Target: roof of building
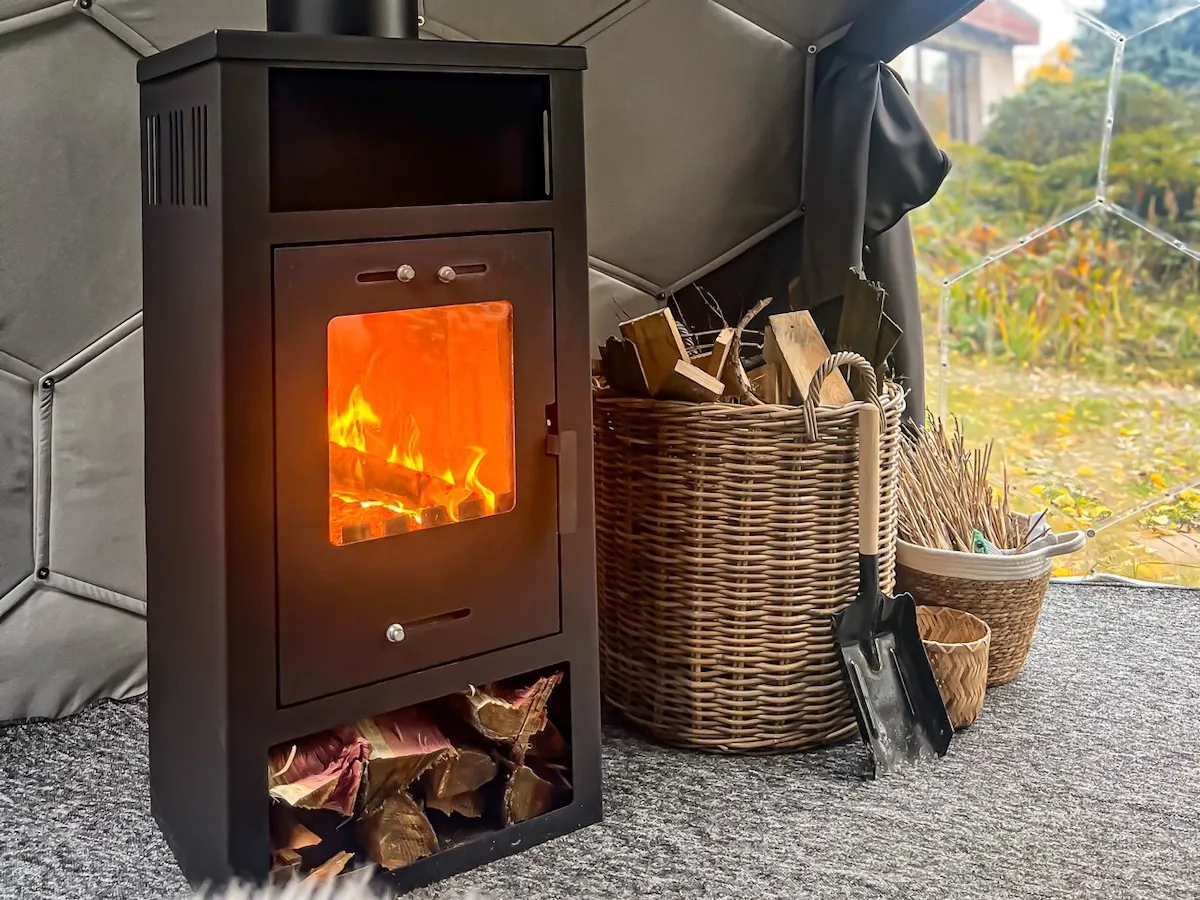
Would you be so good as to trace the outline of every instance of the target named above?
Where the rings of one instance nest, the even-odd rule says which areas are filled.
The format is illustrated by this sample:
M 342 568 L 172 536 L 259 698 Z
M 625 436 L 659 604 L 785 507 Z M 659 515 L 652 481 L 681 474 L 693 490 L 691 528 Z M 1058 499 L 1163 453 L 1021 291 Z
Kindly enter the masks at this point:
M 962 23 L 1014 44 L 1027 45 L 1036 45 L 1040 43 L 1040 22 L 1037 17 L 1026 11 L 1011 0 L 986 0 L 962 18 Z

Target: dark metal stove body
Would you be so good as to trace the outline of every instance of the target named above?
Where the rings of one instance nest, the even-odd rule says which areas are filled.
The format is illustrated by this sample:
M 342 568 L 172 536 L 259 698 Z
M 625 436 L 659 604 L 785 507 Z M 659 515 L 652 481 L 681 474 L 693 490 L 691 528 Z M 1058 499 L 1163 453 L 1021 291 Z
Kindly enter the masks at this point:
M 548 666 L 567 670 L 575 793 L 566 807 L 417 862 L 396 874 L 401 887 L 412 887 L 475 866 L 598 820 L 601 810 L 581 77 L 585 54 L 579 49 L 275 33 L 215 32 L 141 62 L 148 580 L 154 607 L 149 620 L 151 779 L 154 813 L 190 881 L 266 877 L 268 861 L 267 748 L 301 735 Z M 506 303 L 511 327 L 511 422 L 506 421 L 511 480 L 504 513 L 462 521 L 343 544 L 331 524 L 327 401 L 331 323 L 349 317 Z

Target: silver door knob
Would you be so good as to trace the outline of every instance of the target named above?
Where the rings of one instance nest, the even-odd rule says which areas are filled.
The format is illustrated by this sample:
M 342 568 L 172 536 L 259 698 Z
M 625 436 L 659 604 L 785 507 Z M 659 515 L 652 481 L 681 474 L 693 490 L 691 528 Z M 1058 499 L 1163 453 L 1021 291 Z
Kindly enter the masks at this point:
M 398 267 L 396 271 L 396 277 L 401 282 L 410 282 L 415 276 L 415 270 L 411 265 L 405 264 Z
M 389 641 L 395 643 L 402 642 L 405 638 L 405 631 L 402 625 L 398 624 L 391 624 L 386 631 L 386 636 Z
M 437 271 L 437 276 L 443 283 L 449 283 L 455 280 L 457 276 L 456 271 L 450 266 L 443 266 Z

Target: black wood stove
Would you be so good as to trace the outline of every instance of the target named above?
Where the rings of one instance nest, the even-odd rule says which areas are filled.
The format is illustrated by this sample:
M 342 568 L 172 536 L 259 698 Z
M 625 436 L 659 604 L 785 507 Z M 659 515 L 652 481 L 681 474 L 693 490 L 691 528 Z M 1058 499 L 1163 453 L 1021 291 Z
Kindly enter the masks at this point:
M 143 193 L 151 784 L 154 813 L 189 880 L 266 879 L 273 864 L 274 791 L 313 736 L 352 733 L 357 722 L 471 696 L 521 709 L 523 686 L 550 672 L 561 678 L 547 715 L 568 746 L 556 802 L 514 825 L 483 814 L 394 872 L 399 887 L 410 888 L 515 852 L 600 819 L 600 779 L 582 110 L 583 49 L 415 40 L 416 0 L 271 0 L 268 32 L 212 32 L 140 62 Z M 493 743 L 499 797 L 515 744 Z M 289 760 L 277 769 L 272 754 L 290 746 Z M 371 855 L 352 845 L 355 866 Z

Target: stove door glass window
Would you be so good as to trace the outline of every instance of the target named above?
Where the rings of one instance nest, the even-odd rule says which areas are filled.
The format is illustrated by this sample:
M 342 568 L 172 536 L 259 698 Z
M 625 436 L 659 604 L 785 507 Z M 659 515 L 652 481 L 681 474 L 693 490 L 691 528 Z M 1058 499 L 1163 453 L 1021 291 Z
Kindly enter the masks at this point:
M 337 546 L 510 512 L 515 502 L 512 307 L 506 300 L 336 317 L 329 322 L 327 334 L 328 383 L 327 398 L 329 454 L 329 540 Z

